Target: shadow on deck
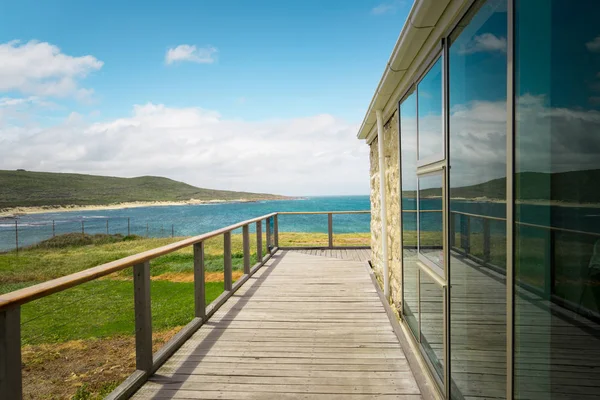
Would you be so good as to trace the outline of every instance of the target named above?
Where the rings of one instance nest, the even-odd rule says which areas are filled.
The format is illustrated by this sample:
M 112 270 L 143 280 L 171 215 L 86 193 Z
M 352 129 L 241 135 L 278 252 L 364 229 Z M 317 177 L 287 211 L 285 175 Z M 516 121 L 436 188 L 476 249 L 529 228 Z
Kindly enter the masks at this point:
M 132 398 L 137 399 L 256 399 L 260 398 L 307 399 L 421 399 L 421 391 L 363 260 L 365 253 L 360 250 L 350 250 L 336 255 L 286 250 L 278 252 L 261 268 L 188 340 L 168 360 Z

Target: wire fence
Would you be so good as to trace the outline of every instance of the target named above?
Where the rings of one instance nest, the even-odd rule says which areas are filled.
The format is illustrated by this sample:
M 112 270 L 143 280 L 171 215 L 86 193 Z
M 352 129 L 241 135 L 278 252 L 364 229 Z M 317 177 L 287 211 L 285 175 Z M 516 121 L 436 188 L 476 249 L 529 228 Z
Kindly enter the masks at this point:
M 63 234 L 76 233 L 93 235 L 100 234 L 129 236 L 133 235 L 156 238 L 173 237 L 179 235 L 174 224 L 141 222 L 129 217 L 113 217 L 109 218 L 87 217 L 80 217 L 76 218 L 68 218 L 29 222 L 22 221 L 18 218 L 0 218 L 0 252 L 17 251 Z

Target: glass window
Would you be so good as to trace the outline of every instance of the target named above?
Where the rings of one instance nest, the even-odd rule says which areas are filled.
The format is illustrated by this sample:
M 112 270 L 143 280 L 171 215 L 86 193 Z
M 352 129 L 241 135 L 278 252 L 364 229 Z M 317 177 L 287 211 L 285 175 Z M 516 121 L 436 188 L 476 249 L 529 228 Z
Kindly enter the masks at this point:
M 444 374 L 444 348 L 443 344 L 444 318 L 444 305 L 443 301 L 444 293 L 442 288 L 426 273 L 422 271 L 420 273 L 420 293 L 421 315 L 421 342 L 423 349 L 433 368 L 442 383 Z
M 418 284 L 417 276 L 418 272 L 417 259 L 417 207 L 416 198 L 417 180 L 416 176 L 417 128 L 416 93 L 412 92 L 400 105 L 400 128 L 402 204 L 402 243 L 403 249 L 402 260 L 404 279 L 403 289 L 404 293 L 403 311 L 405 319 L 416 338 L 418 338 Z
M 442 59 L 439 58 L 418 84 L 418 160 L 435 161 L 444 158 L 444 142 L 442 102 Z
M 600 56 L 600 1 L 540 0 L 516 0 L 515 29 L 516 123 L 515 140 L 515 369 L 515 399 L 536 399 L 597 398 L 600 391 L 600 187 Z
M 442 276 L 444 276 L 443 235 L 442 229 L 443 227 L 442 196 L 443 176 L 442 171 L 418 177 L 419 189 L 419 197 L 418 201 L 419 205 L 419 253 L 428 265 L 435 269 Z
M 449 60 L 449 145 L 450 243 L 450 325 L 451 376 L 455 385 L 451 393 L 451 398 L 506 398 L 506 285 L 505 281 L 506 261 L 506 76 L 507 0 L 491 0 L 476 2 L 450 37 Z M 481 374 L 482 366 L 488 372 Z

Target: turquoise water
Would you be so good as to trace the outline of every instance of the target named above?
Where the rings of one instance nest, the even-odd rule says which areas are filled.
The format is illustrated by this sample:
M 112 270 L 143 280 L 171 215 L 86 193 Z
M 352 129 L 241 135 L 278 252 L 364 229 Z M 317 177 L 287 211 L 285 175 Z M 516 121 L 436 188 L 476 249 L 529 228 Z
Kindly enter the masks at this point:
M 329 196 L 327 197 L 312 197 L 296 200 L 262 201 L 261 202 L 196 205 L 145 207 L 114 210 L 61 212 L 25 215 L 18 218 L 19 247 L 33 244 L 52 236 L 52 221 L 54 221 L 55 233 L 81 232 L 83 222 L 85 233 L 106 233 L 107 220 L 109 233 L 127 233 L 129 220 L 129 233 L 153 237 L 176 236 L 187 236 L 201 234 L 251 218 L 277 211 L 331 211 L 370 210 L 369 196 Z M 279 219 L 279 229 L 283 232 L 327 232 L 327 215 L 296 216 L 282 215 Z M 333 215 L 334 233 L 370 232 L 370 215 L 364 215 Z M 15 231 L 14 220 L 0 219 L 0 252 L 15 248 Z

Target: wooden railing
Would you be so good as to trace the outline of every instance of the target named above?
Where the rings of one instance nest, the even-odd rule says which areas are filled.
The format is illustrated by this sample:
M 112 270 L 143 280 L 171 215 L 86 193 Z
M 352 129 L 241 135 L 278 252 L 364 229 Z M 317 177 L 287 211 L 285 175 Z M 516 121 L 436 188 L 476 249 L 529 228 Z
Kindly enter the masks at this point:
M 368 248 L 371 246 L 336 246 L 334 242 L 333 221 L 333 216 L 336 215 L 347 214 L 345 215 L 368 214 L 372 213 L 368 210 L 361 210 L 359 211 L 306 211 L 284 212 L 279 212 L 276 214 L 281 215 L 327 215 L 328 219 L 328 242 L 327 246 L 311 246 L 311 248 L 326 248 L 330 249 L 339 248 Z M 302 248 L 306 247 L 288 247 L 281 246 L 282 249 Z
M 279 249 L 279 232 L 278 215 L 327 214 L 329 223 L 329 247 L 333 248 L 332 214 L 366 214 L 370 211 L 348 211 L 346 212 L 284 212 L 268 214 L 134 255 L 9 293 L 0 296 L 0 399 L 21 399 L 23 395 L 22 386 L 21 339 L 21 306 L 28 303 L 128 268 L 132 268 L 134 294 L 136 371 L 111 393 L 107 398 L 114 399 L 128 398 L 132 394 L 196 331 Z M 150 290 L 150 266 L 152 260 L 190 246 L 193 246 L 194 296 L 194 318 L 154 355 L 152 349 L 152 320 Z M 223 235 L 224 292 L 206 307 L 205 301 L 204 241 Z M 244 275 L 233 284 L 232 271 L 231 231 L 242 228 L 243 268 Z M 255 226 L 256 237 L 257 263 L 251 267 L 250 236 L 251 225 Z M 265 221 L 267 254 L 263 256 L 263 221 Z
M 506 223 L 506 218 L 471 213 L 459 211 L 450 211 L 450 224 L 449 228 L 450 236 L 449 244 L 451 250 L 501 275 L 506 275 L 506 266 L 492 261 L 492 231 L 491 226 L 492 222 Z M 600 233 L 563 228 L 515 221 L 515 225 L 521 227 L 527 227 L 548 232 L 548 236 L 544 238 L 545 255 L 549 268 L 544 268 L 543 287 L 536 287 L 519 279 L 515 280 L 518 285 L 529 292 L 550 300 L 559 305 L 576 313 L 584 315 L 589 318 L 600 321 L 598 312 L 587 309 L 580 304 L 576 304 L 556 294 L 556 243 L 558 234 L 563 233 L 581 235 L 600 239 Z M 480 256 L 473 253 L 471 238 L 473 232 L 472 225 L 472 220 L 481 220 L 482 251 Z M 460 224 L 461 230 L 456 231 L 456 217 L 461 218 Z M 460 233 L 460 242 L 456 244 L 456 233 Z M 403 213 L 416 213 L 416 210 L 403 210 Z M 442 210 L 421 210 L 428 212 L 442 212 Z

